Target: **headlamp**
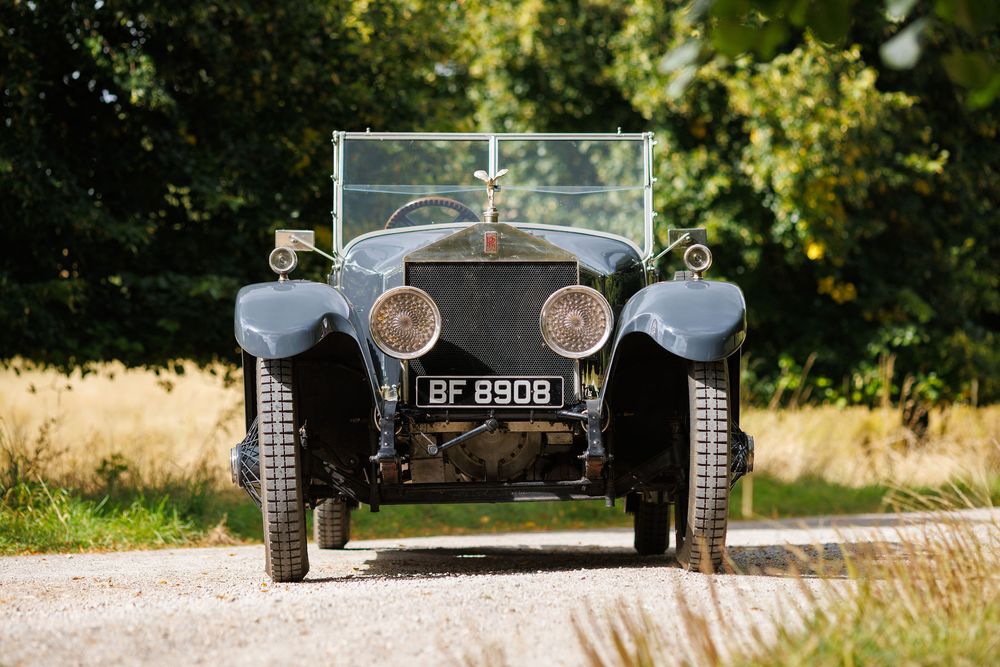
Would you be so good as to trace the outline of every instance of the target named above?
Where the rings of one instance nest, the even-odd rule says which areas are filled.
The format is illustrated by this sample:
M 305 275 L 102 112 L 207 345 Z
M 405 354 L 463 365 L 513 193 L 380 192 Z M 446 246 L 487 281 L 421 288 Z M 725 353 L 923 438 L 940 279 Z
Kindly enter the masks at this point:
M 284 246 L 280 246 L 271 251 L 269 258 L 269 264 L 272 270 L 279 275 L 279 279 L 283 280 L 287 279 L 287 274 L 294 270 L 297 265 L 297 255 L 291 248 Z
M 613 313 L 606 299 L 597 291 L 588 287 L 575 285 L 562 288 L 554 292 L 543 305 L 540 316 L 540 328 L 545 343 L 558 354 L 567 358 L 578 359 L 589 356 L 601 349 L 611 335 L 613 323 Z
M 684 253 L 683 260 L 688 269 L 696 274 L 696 278 L 700 279 L 702 273 L 712 266 L 712 254 L 707 246 L 700 244 L 693 244 Z
M 407 286 L 401 286 L 385 291 L 375 302 L 370 313 L 369 322 L 372 337 L 377 346 L 389 356 L 399 359 L 412 359 L 424 355 L 434 347 L 441 333 L 442 321 L 439 309 L 429 294 L 419 288 Z

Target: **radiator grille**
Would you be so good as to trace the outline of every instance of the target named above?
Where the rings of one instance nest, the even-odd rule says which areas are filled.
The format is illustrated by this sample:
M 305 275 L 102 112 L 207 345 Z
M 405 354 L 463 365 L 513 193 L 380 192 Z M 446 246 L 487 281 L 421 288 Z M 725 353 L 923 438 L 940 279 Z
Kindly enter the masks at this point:
M 575 362 L 558 355 L 544 344 L 539 327 L 539 316 L 543 303 L 556 289 L 577 283 L 577 267 L 573 262 L 429 262 L 406 264 L 406 283 L 427 291 L 439 306 L 443 322 L 441 336 L 433 351 L 410 363 L 411 372 L 417 375 L 520 375 L 532 376 L 557 375 L 564 377 L 564 398 L 567 403 L 576 401 Z

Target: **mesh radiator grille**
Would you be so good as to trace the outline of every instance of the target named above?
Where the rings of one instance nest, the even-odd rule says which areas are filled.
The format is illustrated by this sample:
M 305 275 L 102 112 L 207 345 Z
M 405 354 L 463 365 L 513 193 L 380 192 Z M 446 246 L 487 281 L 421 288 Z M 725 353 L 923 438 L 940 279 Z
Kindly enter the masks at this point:
M 577 283 L 577 268 L 574 262 L 429 262 L 406 264 L 406 284 L 421 288 L 430 294 L 439 307 L 443 320 L 441 337 L 432 351 L 410 363 L 411 372 L 417 375 L 489 375 L 561 376 L 564 380 L 564 397 L 567 404 L 577 399 L 574 375 L 576 365 L 573 360 L 559 356 L 544 344 L 539 327 L 539 314 L 546 299 L 557 289 Z

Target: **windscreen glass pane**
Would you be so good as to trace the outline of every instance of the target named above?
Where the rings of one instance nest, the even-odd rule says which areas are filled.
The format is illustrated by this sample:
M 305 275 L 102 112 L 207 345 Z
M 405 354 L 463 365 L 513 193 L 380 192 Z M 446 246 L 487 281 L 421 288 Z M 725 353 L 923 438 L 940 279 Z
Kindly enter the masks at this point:
M 500 179 L 495 202 L 503 222 L 530 223 L 591 229 L 623 236 L 642 248 L 644 244 L 645 215 L 644 206 L 645 153 L 642 139 L 502 139 L 498 141 L 498 166 L 510 171 Z M 456 205 L 416 207 L 403 218 L 397 218 L 392 227 L 449 223 L 457 220 L 479 220 L 487 199 L 484 184 L 473 176 L 475 171 L 489 169 L 489 139 L 346 138 L 343 145 L 342 200 L 340 219 L 344 244 L 365 233 L 381 230 L 400 208 L 428 198 L 445 198 Z
M 365 233 L 384 229 L 392 214 L 402 207 L 424 198 L 445 198 L 465 205 L 480 219 L 485 199 L 485 187 L 472 175 L 476 170 L 489 168 L 489 140 L 349 139 L 344 141 L 342 219 L 344 243 Z M 404 219 L 398 219 L 395 226 L 409 226 L 452 222 L 459 213 L 453 208 L 438 206 L 417 207 Z
M 644 241 L 644 148 L 642 140 L 561 140 L 500 140 L 499 145 L 499 166 L 510 170 L 501 181 L 502 190 L 497 196 L 497 205 L 501 212 L 501 219 L 583 228 L 607 232 L 626 237 L 642 248 Z

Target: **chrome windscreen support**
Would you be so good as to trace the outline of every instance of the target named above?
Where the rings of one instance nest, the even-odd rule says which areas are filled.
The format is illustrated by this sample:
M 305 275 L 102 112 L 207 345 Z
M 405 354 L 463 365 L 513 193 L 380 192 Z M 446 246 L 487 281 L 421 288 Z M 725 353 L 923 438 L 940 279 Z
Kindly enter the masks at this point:
M 666 248 L 656 255 L 650 258 L 647 262 L 647 268 L 651 270 L 651 269 L 655 268 L 659 260 L 666 255 L 676 247 L 690 241 L 690 234 L 685 233 L 666 247 Z

